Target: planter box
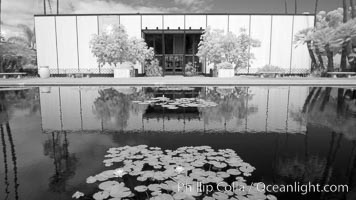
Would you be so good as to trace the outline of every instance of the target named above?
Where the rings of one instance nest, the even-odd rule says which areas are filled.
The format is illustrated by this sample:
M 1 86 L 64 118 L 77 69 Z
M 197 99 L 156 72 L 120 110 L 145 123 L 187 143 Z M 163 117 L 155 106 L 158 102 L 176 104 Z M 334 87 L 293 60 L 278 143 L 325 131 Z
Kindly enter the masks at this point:
M 40 78 L 48 78 L 50 77 L 50 73 L 49 68 L 48 66 L 40 66 L 38 70 L 38 75 L 39 73 Z
M 217 77 L 224 78 L 234 77 L 235 75 L 235 70 L 233 69 L 218 69 L 218 72 Z
M 131 69 L 116 69 L 115 67 L 114 72 L 114 78 L 130 78 L 131 76 Z

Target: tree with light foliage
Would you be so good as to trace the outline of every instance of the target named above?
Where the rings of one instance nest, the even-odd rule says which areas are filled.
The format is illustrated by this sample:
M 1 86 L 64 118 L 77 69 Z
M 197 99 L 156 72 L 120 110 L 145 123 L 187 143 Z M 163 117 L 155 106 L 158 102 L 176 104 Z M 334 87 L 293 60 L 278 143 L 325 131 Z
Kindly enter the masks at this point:
M 313 40 L 314 28 L 307 28 L 300 31 L 295 35 L 294 42 L 296 44 L 296 48 L 297 46 L 307 44 L 307 46 L 308 52 L 312 62 L 311 65 L 312 65 L 311 68 L 312 71 L 317 68 L 321 67 L 323 67 L 323 63 L 322 59 L 319 59 L 319 67 L 318 66 L 315 55 L 313 49 Z
M 327 13 L 325 11 L 321 11 L 317 14 L 316 19 L 317 17 L 316 29 L 320 29 L 329 27 L 333 28 L 337 28 L 338 26 L 342 24 L 343 20 L 343 10 L 342 8 L 338 8 L 338 9 L 331 11 Z
M 212 30 L 208 27 L 201 37 L 201 40 L 198 46 L 198 51 L 197 56 L 201 59 L 206 59 L 208 63 L 213 63 L 215 67 L 222 63 L 229 63 L 233 64 L 235 69 L 240 68 L 246 68 L 254 58 L 254 54 L 250 50 L 251 47 L 260 47 L 260 42 L 251 38 L 247 33 L 246 35 L 246 30 L 241 29 L 239 35 L 229 32 L 225 34 L 223 30 Z
M 97 61 L 101 67 L 106 64 L 113 65 L 116 66 L 125 62 L 130 62 L 134 63 L 139 62 L 143 62 L 147 59 L 152 59 L 154 55 L 153 48 L 148 48 L 147 44 L 142 39 L 130 38 L 126 32 L 124 27 L 120 25 L 121 26 L 114 26 L 106 31 L 99 35 L 95 35 L 93 39 L 90 42 L 91 50 L 93 54 L 97 57 Z
M 356 71 L 356 67 L 352 60 L 355 59 L 355 52 L 353 52 L 353 45 L 355 48 L 356 44 L 352 42 L 355 41 L 356 37 L 356 19 L 353 19 L 341 25 L 336 29 L 333 40 L 331 42 L 333 46 L 342 47 L 345 58 L 342 58 L 344 63 L 344 69 L 346 66 L 346 60 L 348 56 L 349 58 L 350 64 L 352 69 Z
M 344 19 L 344 9 L 339 8 L 330 12 L 320 11 L 316 16 L 316 23 L 314 28 L 310 28 L 303 30 L 299 32 L 295 35 L 295 42 L 298 44 L 307 44 L 308 48 L 309 54 L 312 60 L 313 65 L 315 61 L 314 53 L 318 59 L 317 68 L 314 69 L 323 70 L 324 68 L 324 64 L 323 57 L 327 57 L 327 71 L 334 71 L 334 55 L 339 54 L 344 50 L 345 55 L 345 50 L 350 48 L 346 46 L 350 46 L 352 38 L 354 38 L 353 33 L 353 23 L 343 23 Z M 312 65 L 312 71 L 314 68 Z
M 8 38 L 7 41 L 11 43 L 14 43 L 23 44 L 27 46 L 31 49 L 35 49 L 36 45 L 36 41 L 35 32 L 34 28 L 32 29 L 26 25 L 22 24 L 20 24 L 16 26 L 20 29 L 22 33 L 18 36 L 13 36 Z
M 331 28 L 324 28 L 314 32 L 313 37 L 314 44 L 315 46 L 320 52 L 321 53 L 325 54 L 328 60 L 327 69 L 327 71 L 333 71 L 334 69 L 334 60 L 333 58 L 335 53 L 339 51 L 340 49 L 339 47 L 335 46 L 332 45 L 332 41 L 334 40 L 334 36 L 333 35 L 335 32 L 335 30 Z
M 139 38 L 140 39 L 133 38 L 128 41 L 130 49 L 129 47 L 129 50 L 127 60 L 133 63 L 139 62 L 142 63 L 146 60 L 149 59 L 149 60 L 153 59 L 154 55 L 154 52 L 152 47 L 150 48 L 148 48 L 147 43 L 143 40 L 145 39 Z

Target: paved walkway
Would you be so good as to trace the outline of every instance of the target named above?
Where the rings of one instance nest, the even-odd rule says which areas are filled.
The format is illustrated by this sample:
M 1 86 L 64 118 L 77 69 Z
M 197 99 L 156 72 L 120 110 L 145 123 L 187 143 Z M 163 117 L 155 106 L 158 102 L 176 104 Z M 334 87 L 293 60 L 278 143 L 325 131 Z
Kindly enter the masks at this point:
M 177 85 L 190 86 L 247 86 L 245 85 L 254 86 L 321 86 L 349 86 L 356 87 L 356 77 L 350 78 L 303 78 L 299 77 L 277 78 L 239 77 L 229 78 L 198 77 L 189 77 L 168 76 L 164 77 L 141 77 L 121 79 L 109 78 L 54 78 L 42 79 L 38 78 L 6 79 L 0 79 L 0 87 L 16 87 L 23 86 L 21 87 L 36 86 L 179 86 Z

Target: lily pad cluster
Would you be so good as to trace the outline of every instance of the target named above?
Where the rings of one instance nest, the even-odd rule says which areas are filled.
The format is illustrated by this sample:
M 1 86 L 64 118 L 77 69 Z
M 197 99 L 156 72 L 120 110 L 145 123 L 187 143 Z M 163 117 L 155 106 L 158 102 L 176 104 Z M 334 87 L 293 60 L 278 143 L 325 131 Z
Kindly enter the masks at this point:
M 143 101 L 133 101 L 133 103 L 143 104 L 158 105 L 164 107 L 168 109 L 177 109 L 180 107 L 200 107 L 198 108 L 212 107 L 217 106 L 217 104 L 213 102 L 204 100 L 205 99 L 193 98 L 185 98 L 171 99 L 163 96 L 161 97 L 157 97 L 153 98 Z
M 87 178 L 87 183 L 97 185 L 98 190 L 90 194 L 86 195 L 77 192 L 72 198 L 101 200 L 140 199 L 163 200 L 185 199 L 211 200 L 217 199 L 220 200 L 246 200 L 277 199 L 272 195 L 267 195 L 262 191 L 258 190 L 257 185 L 249 185 L 244 178 L 250 176 L 255 168 L 241 159 L 233 150 L 227 149 L 215 150 L 208 146 L 190 147 L 182 147 L 175 150 L 163 150 L 157 147 L 149 147 L 145 145 L 129 146 L 115 148 L 110 148 L 104 162 L 105 166 L 115 168 L 104 171 L 96 175 Z

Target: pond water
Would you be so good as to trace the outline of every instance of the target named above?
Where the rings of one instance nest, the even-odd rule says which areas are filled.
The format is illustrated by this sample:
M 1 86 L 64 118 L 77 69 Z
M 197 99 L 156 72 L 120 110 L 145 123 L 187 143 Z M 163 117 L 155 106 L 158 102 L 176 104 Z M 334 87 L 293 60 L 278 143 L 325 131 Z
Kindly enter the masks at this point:
M 290 200 L 311 199 L 356 199 L 356 90 L 351 88 L 285 87 L 177 87 L 173 88 L 161 87 L 42 87 L 40 88 L 1 88 L 0 93 L 0 121 L 1 139 L 0 162 L 0 199 L 23 199 L 27 200 L 54 199 L 62 200 L 71 199 L 73 194 L 80 199 L 241 199 L 286 199 Z M 348 192 L 310 192 L 304 195 L 302 191 L 292 192 L 255 191 L 261 181 L 265 185 L 319 184 L 323 185 L 348 185 Z M 186 192 L 172 189 L 180 180 L 184 186 L 200 183 L 204 186 L 212 186 L 213 191 Z M 254 191 L 217 191 L 218 181 L 230 185 L 238 183 Z

